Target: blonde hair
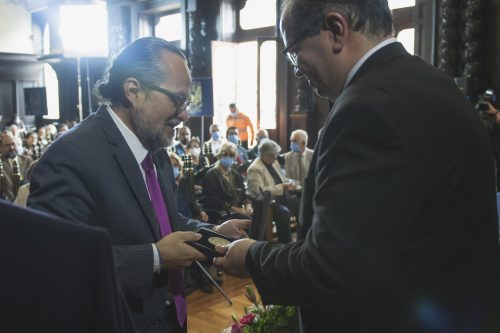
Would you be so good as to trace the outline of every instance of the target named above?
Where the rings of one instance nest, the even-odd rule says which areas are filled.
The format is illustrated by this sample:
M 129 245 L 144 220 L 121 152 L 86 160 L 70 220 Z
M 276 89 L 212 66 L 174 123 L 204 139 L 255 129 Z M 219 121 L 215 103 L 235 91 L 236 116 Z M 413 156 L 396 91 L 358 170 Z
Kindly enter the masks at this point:
M 216 155 L 216 158 L 219 160 L 223 153 L 232 153 L 235 157 L 237 154 L 237 149 L 236 145 L 230 142 L 224 142 L 221 146 L 219 150 Z

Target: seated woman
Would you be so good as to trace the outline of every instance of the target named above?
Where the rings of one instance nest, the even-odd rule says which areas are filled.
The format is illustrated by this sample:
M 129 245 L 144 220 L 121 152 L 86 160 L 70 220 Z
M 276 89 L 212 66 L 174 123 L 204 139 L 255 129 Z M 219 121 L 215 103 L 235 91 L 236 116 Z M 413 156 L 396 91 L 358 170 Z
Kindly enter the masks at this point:
M 291 215 L 285 195 L 286 190 L 295 190 L 296 185 L 283 177 L 281 173 L 279 162 L 277 162 L 277 157 L 281 149 L 279 145 L 272 140 L 266 139 L 261 142 L 258 149 L 259 153 L 259 157 L 254 160 L 247 170 L 248 184 L 247 194 L 255 199 L 260 195 L 261 191 L 269 190 L 273 196 L 275 202 L 272 206 L 273 212 L 273 220 L 276 225 L 278 240 L 282 243 L 287 243 L 291 241 L 290 221 Z
M 227 213 L 228 217 L 242 219 L 249 219 L 253 212 L 250 198 L 246 197 L 244 184 L 242 178 L 236 170 L 232 168 L 235 161 L 236 153 L 236 145 L 225 141 L 222 145 L 216 155 L 217 161 L 211 169 L 206 173 L 201 200 L 200 200 L 209 215 L 212 219 L 211 223 L 217 223 L 223 221 L 215 221 L 216 214 L 211 214 L 210 211 L 219 213 L 222 212 Z
M 210 166 L 208 159 L 203 155 L 201 151 L 200 142 L 198 138 L 192 138 L 187 144 L 186 151 L 186 155 L 192 156 L 194 172 L 194 176 L 195 188 L 198 192 L 202 190 L 203 182 L 206 172 Z

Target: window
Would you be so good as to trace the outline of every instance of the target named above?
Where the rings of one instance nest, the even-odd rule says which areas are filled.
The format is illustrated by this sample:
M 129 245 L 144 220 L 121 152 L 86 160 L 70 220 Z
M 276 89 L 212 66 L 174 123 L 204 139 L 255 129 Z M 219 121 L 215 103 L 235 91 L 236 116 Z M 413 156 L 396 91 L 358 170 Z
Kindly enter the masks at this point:
M 413 28 L 409 29 L 405 29 L 399 32 L 397 36 L 398 41 L 402 43 L 408 53 L 413 54 L 414 54 L 414 49 L 415 29 Z
M 60 115 L 59 108 L 58 81 L 57 76 L 55 72 L 51 66 L 47 64 L 44 64 L 44 71 L 43 69 L 44 77 L 44 83 L 46 88 L 47 100 L 47 107 L 48 113 L 46 116 L 42 116 L 46 119 L 59 119 Z
M 410 7 L 415 6 L 415 0 L 388 0 L 389 7 L 391 10 L 399 8 Z
M 157 22 L 154 29 L 154 36 L 159 37 L 171 42 L 175 42 L 177 41 L 179 45 L 183 37 L 183 32 L 182 17 L 181 13 L 174 13 L 176 14 L 163 15 L 158 17 Z
M 275 26 L 277 17 L 276 16 L 277 9 L 276 6 L 276 1 L 272 0 L 247 0 L 244 8 L 240 10 L 240 27 L 245 30 L 267 27 L 271 26 Z
M 64 5 L 60 6 L 60 20 L 59 33 L 62 39 L 64 51 L 66 55 L 83 57 L 88 56 L 107 56 L 108 52 L 108 35 L 107 12 L 106 3 L 103 2 L 95 5 Z
M 276 106 L 277 102 L 276 97 L 276 77 L 277 75 L 276 70 L 277 66 L 276 61 L 276 50 L 277 46 L 276 41 L 264 41 L 260 47 L 260 81 L 259 85 L 260 101 L 260 108 L 259 106 L 260 114 L 260 123 L 258 127 L 266 129 L 276 129 L 276 121 L 277 113 Z

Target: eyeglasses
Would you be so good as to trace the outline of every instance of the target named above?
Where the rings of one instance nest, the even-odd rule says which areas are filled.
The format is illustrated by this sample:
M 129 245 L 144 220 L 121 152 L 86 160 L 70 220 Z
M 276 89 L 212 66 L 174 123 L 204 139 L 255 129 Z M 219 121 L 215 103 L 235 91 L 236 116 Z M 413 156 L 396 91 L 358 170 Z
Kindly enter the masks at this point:
M 294 40 L 284 49 L 281 51 L 282 55 L 286 56 L 288 60 L 293 67 L 297 68 L 298 64 L 297 46 L 304 40 L 309 37 L 312 37 L 320 32 L 315 32 L 316 24 L 324 20 L 322 16 L 321 19 L 316 22 L 304 30 L 305 31 L 301 34 Z
M 188 109 L 191 104 L 191 101 L 189 97 L 181 95 L 175 93 L 152 84 L 144 82 L 142 82 L 144 85 L 150 89 L 157 91 L 165 95 L 171 99 L 174 104 L 176 108 L 176 111 L 174 116 L 178 116 L 179 115 Z

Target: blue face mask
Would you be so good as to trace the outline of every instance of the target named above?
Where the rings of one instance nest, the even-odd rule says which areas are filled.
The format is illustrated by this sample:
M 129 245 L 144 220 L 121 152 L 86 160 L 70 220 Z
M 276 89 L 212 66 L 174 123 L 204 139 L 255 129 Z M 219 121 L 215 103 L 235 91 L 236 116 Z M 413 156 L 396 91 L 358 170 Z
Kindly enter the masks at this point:
M 231 112 L 231 115 L 234 117 L 236 117 L 238 113 L 239 112 Z
M 220 133 L 219 131 L 216 131 L 212 132 L 211 136 L 214 141 L 218 141 L 221 138 Z
M 229 134 L 228 141 L 237 145 L 239 140 L 239 138 L 237 134 L 231 134 L 230 136 Z
M 298 143 L 294 142 L 292 142 L 291 145 L 291 149 L 293 152 L 300 153 L 301 151 L 300 145 Z
M 231 157 L 227 156 L 223 156 L 220 160 L 220 164 L 224 167 L 226 168 L 230 168 L 234 163 L 235 159 Z
M 174 179 L 178 179 L 177 178 L 180 174 L 180 169 L 177 167 L 173 167 L 173 171 Z

